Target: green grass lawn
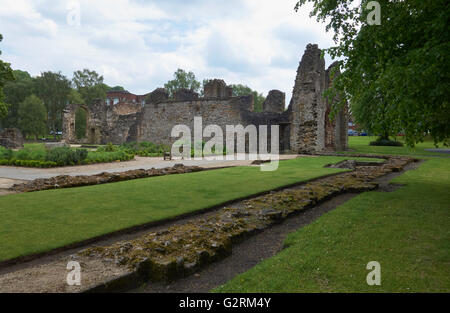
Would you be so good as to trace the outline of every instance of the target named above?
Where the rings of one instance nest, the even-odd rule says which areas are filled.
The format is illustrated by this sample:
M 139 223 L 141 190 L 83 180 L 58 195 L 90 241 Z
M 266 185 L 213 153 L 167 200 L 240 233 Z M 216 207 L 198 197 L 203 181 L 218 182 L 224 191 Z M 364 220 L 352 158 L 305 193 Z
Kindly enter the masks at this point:
M 0 260 L 5 260 L 29 254 L 38 253 L 118 230 L 167 218 L 213 206 L 231 200 L 247 196 L 279 187 L 321 176 L 342 171 L 338 169 L 324 168 L 325 164 L 338 162 L 349 157 L 317 157 L 298 159 L 280 162 L 279 170 L 272 172 L 261 172 L 258 167 L 243 167 L 142 179 L 110 184 L 58 190 L 53 190 L 4 196 L 0 197 Z
M 371 146 L 368 144 L 372 141 L 376 141 L 377 137 L 361 136 L 349 136 L 349 148 L 355 151 L 346 151 L 341 153 L 348 154 L 360 153 L 365 154 L 382 154 L 397 155 L 420 156 L 446 156 L 445 154 L 441 153 L 425 151 L 425 149 L 432 149 L 436 148 L 433 141 L 427 141 L 417 144 L 415 148 L 410 148 L 407 146 L 399 147 L 385 146 L 387 147 L 379 146 Z M 443 148 L 443 144 L 438 147 Z
M 214 292 L 450 292 L 450 158 L 432 158 L 421 165 L 419 169 L 410 171 L 394 179 L 394 183 L 406 184 L 403 188 L 391 193 L 369 192 L 361 194 L 307 226 L 289 235 L 285 242 L 286 249 L 275 256 L 262 262 L 247 272 L 238 276 L 223 286 L 217 288 Z M 369 272 L 365 267 L 371 261 L 378 261 L 381 266 L 381 286 L 367 286 L 366 277 Z

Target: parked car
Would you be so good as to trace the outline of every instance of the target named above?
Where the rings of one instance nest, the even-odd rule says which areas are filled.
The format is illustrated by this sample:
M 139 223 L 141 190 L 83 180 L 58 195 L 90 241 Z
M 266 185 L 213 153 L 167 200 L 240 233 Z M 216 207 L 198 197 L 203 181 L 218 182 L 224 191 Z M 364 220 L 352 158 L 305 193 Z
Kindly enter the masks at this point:
M 358 136 L 358 133 L 356 131 L 349 129 L 348 132 L 348 136 Z
M 367 136 L 369 135 L 365 132 L 362 132 L 358 135 L 361 136 Z

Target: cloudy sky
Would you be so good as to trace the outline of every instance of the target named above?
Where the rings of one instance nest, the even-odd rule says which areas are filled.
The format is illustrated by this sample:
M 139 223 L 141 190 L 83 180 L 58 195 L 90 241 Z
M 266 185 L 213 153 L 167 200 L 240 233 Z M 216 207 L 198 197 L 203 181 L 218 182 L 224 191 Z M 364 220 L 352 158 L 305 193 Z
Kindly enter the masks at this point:
M 296 0 L 164 0 L 155 1 L 133 0 L 69 0 L 65 1 L 43 0 L 0 0 L 0 32 L 5 39 L 0 44 L 2 59 L 12 64 L 12 68 L 29 71 L 33 76 L 45 71 L 60 71 L 71 79 L 75 70 L 89 68 L 102 74 L 107 84 L 112 86 L 119 85 L 134 93 L 143 94 L 163 85 L 170 79 L 177 68 L 193 71 L 199 81 L 205 78 L 222 78 L 229 84 L 245 84 L 265 94 L 272 89 L 282 90 L 290 97 L 299 61 L 308 43 L 317 43 L 323 49 L 332 45 L 332 33 L 325 33 L 325 26 L 309 17 L 309 7 L 303 7 L 298 13 L 294 11 Z

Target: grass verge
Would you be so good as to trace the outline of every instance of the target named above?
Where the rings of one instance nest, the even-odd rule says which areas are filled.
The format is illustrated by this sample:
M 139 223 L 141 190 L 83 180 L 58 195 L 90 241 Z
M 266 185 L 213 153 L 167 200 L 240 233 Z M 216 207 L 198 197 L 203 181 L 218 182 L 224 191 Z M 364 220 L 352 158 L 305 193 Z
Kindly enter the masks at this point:
M 426 149 L 432 149 L 436 148 L 432 141 L 427 141 L 417 144 L 415 148 L 412 149 L 407 146 L 400 147 L 390 146 L 371 146 L 368 144 L 372 141 L 376 141 L 377 137 L 361 136 L 350 136 L 349 139 L 349 148 L 354 151 L 346 151 L 340 153 L 349 154 L 357 153 L 368 154 L 379 154 L 394 155 L 417 156 L 449 156 L 442 153 L 426 151 Z M 442 148 L 442 145 L 439 146 Z
M 392 193 L 372 192 L 361 194 L 307 226 L 288 236 L 285 242 L 286 249 L 275 256 L 262 262 L 247 272 L 214 290 L 216 292 L 450 292 L 450 198 L 448 192 L 450 188 L 450 160 L 446 158 L 437 158 L 426 161 L 418 170 L 409 171 L 392 181 L 406 186 Z M 368 286 L 365 279 L 369 272 L 365 266 L 371 261 L 378 261 L 381 265 L 381 286 Z

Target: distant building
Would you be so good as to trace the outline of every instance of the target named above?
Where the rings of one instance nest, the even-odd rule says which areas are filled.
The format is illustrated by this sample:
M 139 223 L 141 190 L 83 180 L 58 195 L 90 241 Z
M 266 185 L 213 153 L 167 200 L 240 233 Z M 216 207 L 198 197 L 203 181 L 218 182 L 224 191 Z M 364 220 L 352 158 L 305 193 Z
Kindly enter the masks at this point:
M 131 93 L 127 91 L 108 91 L 106 97 L 106 105 L 109 106 L 113 106 L 126 103 L 129 104 L 139 104 L 143 106 L 145 105 L 145 100 L 148 95 L 149 94 L 141 95 L 136 95 Z

